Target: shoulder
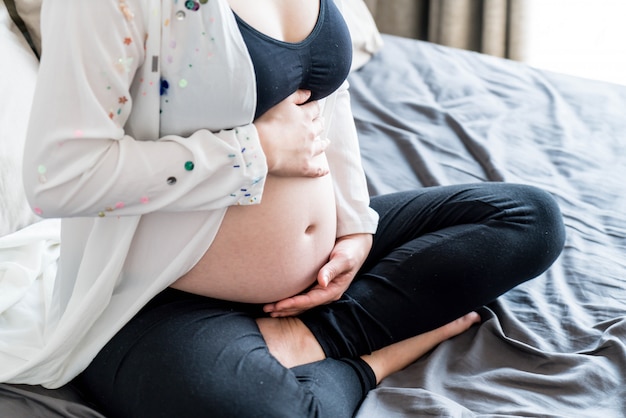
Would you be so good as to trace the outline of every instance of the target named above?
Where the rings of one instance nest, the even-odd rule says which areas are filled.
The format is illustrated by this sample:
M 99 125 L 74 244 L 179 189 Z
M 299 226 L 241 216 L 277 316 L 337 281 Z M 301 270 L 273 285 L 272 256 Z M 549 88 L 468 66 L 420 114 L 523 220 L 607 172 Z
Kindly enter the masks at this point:
M 150 0 L 99 0 L 95 1 L 75 0 L 46 0 L 42 2 L 41 12 L 42 24 L 47 20 L 63 20 L 76 25 L 92 25 L 93 29 L 96 30 L 101 27 L 115 28 L 121 24 L 134 24 L 144 22 L 150 15 L 150 11 L 154 11 L 155 8 L 160 9 L 160 1 Z

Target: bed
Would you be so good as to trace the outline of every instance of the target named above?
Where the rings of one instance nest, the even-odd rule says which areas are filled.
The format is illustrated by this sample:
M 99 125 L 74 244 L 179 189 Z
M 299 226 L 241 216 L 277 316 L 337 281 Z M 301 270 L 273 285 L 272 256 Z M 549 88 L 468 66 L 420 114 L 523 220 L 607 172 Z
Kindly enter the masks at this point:
M 533 184 L 550 191 L 560 203 L 567 230 L 566 246 L 560 258 L 544 275 L 517 287 L 481 311 L 482 323 L 463 334 L 445 342 L 417 362 L 384 380 L 364 401 L 356 418 L 425 417 L 625 417 L 626 409 L 626 87 L 537 70 L 523 64 L 410 39 L 383 35 L 384 46 L 350 75 L 354 116 L 360 135 L 363 161 L 371 194 L 457 183 L 499 181 Z M 24 246 L 24 233 L 45 226 L 49 247 L 55 247 L 53 228 L 24 210 L 18 174 L 20 146 L 36 71 L 36 57 L 26 52 L 27 46 L 0 3 L 3 42 L 12 38 L 11 48 L 3 49 L 0 114 L 0 184 L 3 200 L 0 213 L 0 287 L 16 241 Z M 21 385 L 0 384 L 0 417 L 102 417 L 70 384 L 57 390 Z M 22 87 L 19 95 L 11 94 L 18 79 Z
M 351 76 L 354 114 L 360 134 L 364 164 L 372 194 L 432 185 L 484 181 L 503 181 L 533 184 L 552 192 L 560 204 L 567 230 L 566 246 L 560 258 L 544 275 L 513 290 L 482 311 L 483 324 L 456 338 L 444 343 L 425 358 L 389 378 L 366 398 L 358 418 L 423 416 L 626 417 L 626 117 L 626 87 L 540 71 L 518 63 L 402 38 L 386 37 L 384 48 L 366 65 Z

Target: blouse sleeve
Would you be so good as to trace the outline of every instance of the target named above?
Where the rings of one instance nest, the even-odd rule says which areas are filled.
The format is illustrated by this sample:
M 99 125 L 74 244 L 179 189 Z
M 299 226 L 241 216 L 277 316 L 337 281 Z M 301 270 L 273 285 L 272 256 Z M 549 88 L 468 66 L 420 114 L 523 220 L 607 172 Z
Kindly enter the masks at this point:
M 337 207 L 337 237 L 357 233 L 375 233 L 378 223 L 378 214 L 369 205 L 369 195 L 362 165 L 357 132 L 352 113 L 347 81 L 336 94 L 336 101 L 334 105 L 334 111 L 328 127 L 328 138 L 331 142 L 326 151 L 334 184 Z
M 253 124 L 215 133 L 201 129 L 186 137 L 171 135 L 159 138 L 134 138 L 123 129 L 133 109 L 132 85 L 145 59 L 144 47 L 147 35 L 139 4 L 133 0 L 47 0 L 43 5 L 41 22 L 43 35 L 42 56 L 24 156 L 24 182 L 29 202 L 37 214 L 44 217 L 109 216 L 139 215 L 155 211 L 181 211 L 210 210 L 238 204 L 254 204 L 260 202 L 267 170 L 266 161 Z M 158 96 L 159 86 L 152 85 L 145 88 L 155 89 Z

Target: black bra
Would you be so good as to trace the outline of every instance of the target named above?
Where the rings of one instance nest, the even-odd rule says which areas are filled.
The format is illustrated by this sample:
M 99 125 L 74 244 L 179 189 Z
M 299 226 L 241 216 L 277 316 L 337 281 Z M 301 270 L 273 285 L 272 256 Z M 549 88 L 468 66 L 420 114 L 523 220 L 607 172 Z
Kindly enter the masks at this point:
M 352 55 L 351 40 L 347 26 L 333 0 L 320 0 L 320 8 L 318 20 L 311 34 L 301 42 L 293 43 L 279 41 L 260 32 L 249 25 L 235 14 L 238 25 L 254 65 L 257 89 L 257 104 L 255 118 L 261 115 L 298 89 L 306 89 L 312 92 L 311 100 L 317 100 L 328 96 L 338 88 L 346 78 L 351 67 Z

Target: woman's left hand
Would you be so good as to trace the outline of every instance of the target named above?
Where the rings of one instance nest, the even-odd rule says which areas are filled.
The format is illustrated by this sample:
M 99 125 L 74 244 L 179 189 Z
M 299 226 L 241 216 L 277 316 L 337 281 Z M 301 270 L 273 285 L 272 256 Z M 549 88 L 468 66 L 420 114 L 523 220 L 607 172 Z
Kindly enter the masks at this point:
M 264 311 L 275 317 L 295 316 L 304 311 L 340 299 L 349 286 L 368 255 L 372 245 L 372 234 L 354 234 L 341 237 L 336 242 L 328 262 L 319 271 L 316 285 L 304 293 L 264 306 Z

